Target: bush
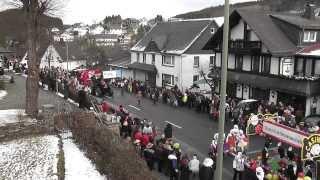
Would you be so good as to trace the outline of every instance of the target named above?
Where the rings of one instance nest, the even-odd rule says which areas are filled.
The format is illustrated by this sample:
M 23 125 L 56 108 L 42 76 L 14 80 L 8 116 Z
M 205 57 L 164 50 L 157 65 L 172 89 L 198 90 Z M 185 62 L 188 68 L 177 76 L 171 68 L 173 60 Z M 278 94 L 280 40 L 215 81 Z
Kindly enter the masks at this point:
M 85 149 L 89 158 L 94 161 L 96 165 L 98 170 L 102 173 L 110 176 L 114 180 L 144 180 L 142 179 L 154 180 L 158 179 L 148 168 L 145 162 L 136 152 L 132 144 L 125 142 L 116 134 L 106 127 L 98 127 L 88 126 L 88 124 L 83 124 L 75 118 L 73 121 L 72 132 L 75 139 L 78 144 Z M 85 117 L 86 121 L 97 121 L 94 119 L 88 119 L 88 116 Z

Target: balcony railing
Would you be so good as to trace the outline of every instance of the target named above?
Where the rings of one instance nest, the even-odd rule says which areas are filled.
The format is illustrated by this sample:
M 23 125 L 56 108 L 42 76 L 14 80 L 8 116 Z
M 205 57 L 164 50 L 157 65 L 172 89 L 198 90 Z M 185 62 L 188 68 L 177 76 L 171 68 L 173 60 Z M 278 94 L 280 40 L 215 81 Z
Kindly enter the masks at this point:
M 235 40 L 230 40 L 229 43 L 229 51 L 232 52 L 246 54 L 256 53 L 260 53 L 261 51 L 262 44 L 261 41 L 253 41 Z M 222 43 L 219 47 L 220 50 L 222 50 Z
M 250 41 L 236 40 L 232 40 L 230 41 L 229 42 L 230 48 L 245 49 L 260 49 L 261 47 L 261 41 Z

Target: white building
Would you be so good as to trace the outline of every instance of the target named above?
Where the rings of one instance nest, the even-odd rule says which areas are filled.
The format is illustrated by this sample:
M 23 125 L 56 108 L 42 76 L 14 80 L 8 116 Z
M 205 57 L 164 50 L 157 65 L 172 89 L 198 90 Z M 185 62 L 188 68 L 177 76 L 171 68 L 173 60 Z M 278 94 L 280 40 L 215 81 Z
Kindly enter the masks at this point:
M 101 25 L 97 25 L 95 26 L 90 28 L 90 32 L 89 33 L 93 35 L 103 34 L 105 30 L 104 29 Z
M 72 70 L 77 68 L 81 66 L 85 66 L 86 64 L 87 56 L 88 55 L 84 54 L 83 49 L 74 43 L 68 43 L 68 44 L 62 42 L 56 43 L 52 45 L 47 46 L 39 49 L 40 59 L 41 59 L 40 68 L 49 67 L 60 67 L 66 70 Z M 28 53 L 25 53 L 24 57 L 20 63 L 25 64 L 27 64 L 28 58 Z
M 112 34 L 119 35 L 125 34 L 126 32 L 122 26 L 121 24 L 112 24 L 114 25 L 110 25 L 110 27 L 108 31 L 108 34 Z
M 118 41 L 118 35 L 114 34 L 96 34 L 98 35 L 94 35 L 94 39 L 96 44 L 98 45 L 96 46 L 114 46 L 118 43 L 119 39 Z
M 129 67 L 133 72 L 133 79 L 147 82 L 150 86 L 167 87 L 171 87 L 176 86 L 183 91 L 188 89 L 197 81 L 201 78 L 200 71 L 208 72 L 210 62 L 213 62 L 214 56 L 210 51 L 201 50 L 202 48 L 213 33 L 214 33 L 218 26 L 212 19 L 197 19 L 195 20 L 191 20 L 173 21 L 160 23 L 153 27 L 131 50 L 131 63 Z

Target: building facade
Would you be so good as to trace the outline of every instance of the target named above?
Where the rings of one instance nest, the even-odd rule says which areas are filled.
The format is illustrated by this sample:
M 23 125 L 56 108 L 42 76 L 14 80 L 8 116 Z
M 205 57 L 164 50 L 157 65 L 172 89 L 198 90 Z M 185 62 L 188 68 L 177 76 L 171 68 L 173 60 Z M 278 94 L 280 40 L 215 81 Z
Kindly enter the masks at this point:
M 240 99 L 255 99 L 268 101 L 275 104 L 279 102 L 295 105 L 295 108 L 300 108 L 304 110 L 306 116 L 315 113 L 320 114 L 320 86 L 319 75 L 320 59 L 316 56 L 312 57 L 297 53 L 303 48 L 317 43 L 320 39 L 319 35 L 320 23 L 316 17 L 308 17 L 290 14 L 284 15 L 270 13 L 258 8 L 259 9 L 236 9 L 230 16 L 230 35 L 228 63 L 228 81 L 227 94 Z M 223 28 L 221 27 L 211 38 L 204 49 L 213 49 L 216 57 L 213 64 L 218 70 L 221 66 L 222 56 L 222 36 Z
M 133 73 L 133 79 L 146 82 L 152 86 L 163 87 L 172 87 L 177 86 L 180 90 L 184 91 L 188 89 L 197 81 L 202 78 L 200 74 L 201 71 L 208 72 L 209 68 L 210 60 L 214 58 L 211 51 L 202 50 L 201 48 L 206 42 L 210 36 L 217 28 L 217 24 L 211 19 L 201 19 L 199 20 L 188 20 L 165 22 L 157 24 L 148 32 L 146 36 L 135 45 L 131 50 L 131 63 L 128 67 L 132 69 Z

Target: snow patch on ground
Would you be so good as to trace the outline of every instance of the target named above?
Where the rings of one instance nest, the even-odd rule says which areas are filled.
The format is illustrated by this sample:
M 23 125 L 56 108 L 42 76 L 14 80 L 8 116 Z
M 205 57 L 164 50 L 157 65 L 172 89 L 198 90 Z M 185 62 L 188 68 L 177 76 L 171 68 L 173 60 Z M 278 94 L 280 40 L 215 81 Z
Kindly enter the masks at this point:
M 0 90 L 0 100 L 1 100 L 8 94 L 7 91 L 3 90 Z
M 13 123 L 24 122 L 28 122 L 32 123 L 37 121 L 34 119 L 28 118 L 30 117 L 24 117 L 26 116 L 25 111 L 24 109 L 11 109 L 7 110 L 0 110 L 0 126 L 5 126 L 6 124 Z
M 38 180 L 58 180 L 57 171 L 57 163 L 58 161 L 57 156 L 59 152 L 58 142 L 58 138 L 54 136 L 42 136 L 16 140 L 0 144 L 0 179 L 21 180 L 27 180 L 31 179 Z
M 96 170 L 95 166 L 91 162 L 77 146 L 73 141 L 72 138 L 71 140 L 72 135 L 71 133 L 67 133 L 65 134 L 61 134 L 61 135 L 63 139 L 63 147 L 65 159 L 65 179 L 68 180 L 107 180 L 107 178 L 103 176 Z

